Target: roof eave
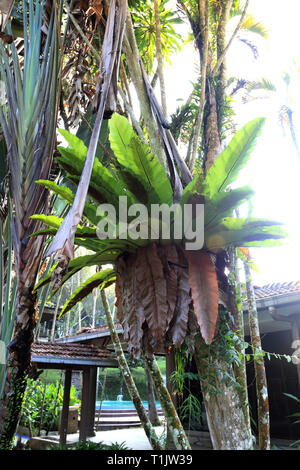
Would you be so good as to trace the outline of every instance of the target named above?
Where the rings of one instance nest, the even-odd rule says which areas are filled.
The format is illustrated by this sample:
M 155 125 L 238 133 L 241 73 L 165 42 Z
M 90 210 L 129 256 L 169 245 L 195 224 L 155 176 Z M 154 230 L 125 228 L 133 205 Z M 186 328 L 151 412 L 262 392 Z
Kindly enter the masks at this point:
M 112 367 L 116 367 L 117 361 L 110 359 L 82 359 L 78 358 L 60 357 L 52 357 L 32 354 L 32 362 L 37 363 L 42 363 L 55 364 L 64 365 L 85 366 Z

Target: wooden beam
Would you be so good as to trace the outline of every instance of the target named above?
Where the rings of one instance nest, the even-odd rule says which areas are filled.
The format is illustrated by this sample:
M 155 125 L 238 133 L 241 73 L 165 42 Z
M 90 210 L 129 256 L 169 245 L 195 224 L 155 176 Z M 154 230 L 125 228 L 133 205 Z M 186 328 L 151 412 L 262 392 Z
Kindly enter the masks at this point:
M 85 368 L 83 371 L 83 380 L 82 389 L 81 404 L 80 421 L 79 440 L 85 442 L 88 435 L 89 415 L 89 396 L 90 374 L 90 368 Z
M 63 405 L 61 416 L 60 429 L 60 443 L 65 445 L 67 438 L 68 424 L 69 412 L 70 390 L 71 387 L 72 369 L 66 369 L 65 374 L 64 386 Z
M 87 432 L 87 436 L 95 436 L 94 425 L 95 427 L 95 421 L 96 401 L 96 397 L 97 375 L 97 367 L 91 367 L 90 370 L 89 385 L 88 408 L 88 413 Z

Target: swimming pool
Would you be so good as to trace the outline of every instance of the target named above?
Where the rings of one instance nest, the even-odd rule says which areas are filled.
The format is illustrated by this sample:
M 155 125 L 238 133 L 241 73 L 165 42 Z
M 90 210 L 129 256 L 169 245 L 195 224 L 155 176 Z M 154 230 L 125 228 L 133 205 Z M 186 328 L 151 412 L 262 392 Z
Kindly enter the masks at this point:
M 131 401 L 121 400 L 123 401 L 115 400 L 104 400 L 102 403 L 102 409 L 133 409 L 135 408 L 133 402 Z M 143 401 L 143 406 L 144 404 L 145 409 L 148 409 L 148 403 L 147 401 Z M 156 401 L 156 405 L 159 410 L 161 407 L 160 403 Z M 96 404 L 96 408 L 99 408 L 100 402 L 101 401 L 97 401 Z

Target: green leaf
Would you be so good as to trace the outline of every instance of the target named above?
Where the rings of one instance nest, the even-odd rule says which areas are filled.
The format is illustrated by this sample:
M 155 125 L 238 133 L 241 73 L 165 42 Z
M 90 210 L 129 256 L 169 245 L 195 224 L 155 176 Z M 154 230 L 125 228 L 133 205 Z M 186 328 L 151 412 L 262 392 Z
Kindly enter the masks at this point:
M 95 122 L 96 117 L 96 113 L 92 113 L 92 107 L 93 106 L 89 105 L 85 113 L 83 114 L 82 119 L 77 131 L 76 136 L 83 141 L 83 142 L 87 147 L 89 144 Z M 100 162 L 106 166 L 110 163 L 109 159 L 109 155 L 110 149 L 108 137 L 108 120 L 103 120 L 101 127 L 100 132 L 98 143 L 95 156 L 97 157 Z
M 144 144 L 135 133 L 126 118 L 115 113 L 112 117 L 109 124 L 110 132 L 109 136 L 111 147 L 120 165 L 143 185 L 148 194 L 148 204 L 155 203 L 164 203 L 171 204 L 173 196 L 170 182 L 161 164 L 158 159 L 149 149 L 148 145 Z
M 300 403 L 300 399 L 297 397 L 291 394 L 287 393 L 283 393 L 283 394 L 292 399 L 298 402 L 299 403 Z
M 87 148 L 81 139 L 73 134 L 64 129 L 58 129 L 61 135 L 62 135 L 69 145 L 68 149 L 70 150 L 72 154 L 76 156 L 80 159 L 85 159 L 87 151 Z
M 58 196 L 72 206 L 75 197 L 72 191 L 68 187 L 59 185 L 53 181 L 45 180 L 37 180 L 36 183 L 41 185 L 58 195 Z M 90 222 L 96 225 L 99 219 L 96 215 L 96 207 L 91 204 L 87 203 L 85 205 L 83 214 Z
M 98 204 L 108 202 L 118 207 L 119 199 L 120 196 L 127 196 L 129 205 L 136 202 L 135 198 L 122 182 L 115 177 L 110 170 L 100 163 L 99 159 L 95 159 L 94 162 L 91 177 L 88 193 Z M 68 178 L 78 184 L 84 166 L 85 156 L 77 154 L 71 148 L 57 147 L 61 155 L 56 160 L 60 166 L 68 172 Z
M 190 198 L 193 194 L 203 194 L 204 188 L 203 184 L 204 182 L 204 177 L 203 173 L 200 172 L 195 175 L 194 176 L 192 180 L 184 189 L 181 198 L 180 203 L 182 206 L 187 203 Z
M 231 141 L 224 151 L 219 156 L 208 172 L 205 179 L 206 191 L 211 199 L 219 192 L 223 191 L 236 180 L 240 171 L 246 164 L 255 145 L 257 137 L 261 134 L 262 128 L 265 122 L 265 118 L 256 118 L 248 123 L 236 133 Z
M 92 292 L 94 288 L 101 287 L 104 282 L 106 286 L 114 282 L 116 277 L 114 269 L 106 269 L 96 273 L 92 276 L 85 282 L 78 287 L 74 293 L 68 300 L 65 304 L 60 314 L 60 318 L 66 313 L 74 307 L 78 302 L 82 300 L 86 297 Z
M 59 218 L 55 216 L 48 216 L 41 214 L 35 214 L 30 217 L 30 218 L 36 220 L 38 220 L 42 222 L 46 225 L 51 228 L 55 228 L 57 230 L 60 226 L 63 220 L 63 218 Z
M 207 201 L 205 205 L 205 209 L 204 213 L 205 219 L 205 229 L 208 230 L 209 229 L 218 223 L 223 219 L 232 215 L 234 210 L 242 204 L 251 198 L 255 193 L 249 186 L 246 186 L 241 188 L 236 189 L 226 192 L 217 193 L 212 199 Z
M 223 222 L 212 229 L 205 232 L 205 247 L 214 252 L 225 249 L 230 246 L 244 246 L 248 247 L 255 246 L 259 247 L 268 246 L 277 246 L 282 243 L 283 239 L 287 237 L 287 233 L 281 228 L 280 223 L 263 219 L 250 219 L 250 220 L 239 218 L 226 218 Z
M 62 284 L 63 284 L 73 275 L 80 270 L 85 267 L 104 265 L 113 263 L 119 255 L 118 251 L 111 250 L 110 252 L 105 252 L 101 251 L 91 255 L 80 256 L 69 261 L 68 270 L 67 274 L 63 277 Z M 53 272 L 57 265 L 57 264 L 53 265 L 48 274 L 41 278 L 34 288 L 34 292 L 51 282 L 51 277 Z

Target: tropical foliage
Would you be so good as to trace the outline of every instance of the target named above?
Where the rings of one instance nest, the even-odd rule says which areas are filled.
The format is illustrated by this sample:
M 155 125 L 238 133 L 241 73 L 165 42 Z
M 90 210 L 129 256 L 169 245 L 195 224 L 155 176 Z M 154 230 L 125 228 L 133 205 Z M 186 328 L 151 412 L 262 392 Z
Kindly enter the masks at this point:
M 36 435 L 41 429 L 46 430 L 47 433 L 58 428 L 59 420 L 59 415 L 63 402 L 63 385 L 57 381 L 56 384 L 45 384 L 40 377 L 37 381 L 30 379 L 28 381 L 23 403 L 22 414 L 20 425 L 27 427 L 31 430 L 32 435 Z M 70 406 L 80 405 L 75 387 L 72 385 L 70 392 Z
M 150 208 L 151 203 L 172 205 L 172 191 L 168 178 L 158 160 L 136 135 L 127 120 L 116 113 L 110 120 L 110 143 L 114 156 L 114 168 L 108 169 L 98 161 L 94 163 L 89 192 L 90 201 L 86 204 L 84 215 L 89 224 L 78 227 L 75 236 L 75 243 L 94 251 L 94 255 L 72 260 L 63 282 L 88 262 L 98 265 L 113 264 L 114 268 L 105 269 L 97 273 L 76 290 L 64 306 L 61 314 L 65 313 L 96 287 L 104 287 L 116 280 L 116 292 L 119 317 L 122 323 L 131 353 L 139 357 L 143 343 L 152 353 L 162 347 L 167 335 L 176 346 L 180 346 L 186 335 L 191 298 L 189 292 L 191 288 L 194 309 L 203 337 L 208 344 L 213 340 L 218 312 L 218 287 L 224 280 L 224 270 L 218 273 L 216 267 L 216 260 L 229 246 L 268 246 L 280 242 L 285 233 L 277 222 L 252 218 L 247 219 L 233 217 L 235 209 L 252 197 L 253 191 L 248 187 L 230 189 L 249 158 L 251 151 L 264 123 L 264 119 L 255 119 L 238 132 L 205 177 L 200 173 L 184 188 L 180 205 L 189 203 L 193 206 L 205 198 L 204 241 L 203 249 L 195 251 L 185 250 L 185 237 L 178 239 L 172 231 L 168 240 L 162 238 L 161 227 L 153 239 L 146 229 L 146 237 L 135 239 L 117 233 L 102 239 L 98 239 L 97 204 L 109 201 L 115 208 L 116 216 L 114 231 L 121 226 L 119 210 L 119 196 L 127 196 L 130 202 L 141 203 Z M 66 148 L 60 148 L 61 156 L 57 158 L 58 163 L 66 172 L 69 179 L 76 182 L 76 173 L 80 174 L 83 165 L 86 149 L 78 138 L 64 131 L 63 135 L 70 145 Z M 54 235 L 62 221 L 52 216 L 36 215 L 32 217 L 49 226 L 33 235 Z M 46 185 L 72 205 L 73 195 L 67 188 L 59 187 L 53 183 L 39 180 L 39 184 Z M 35 287 L 40 287 L 51 280 L 51 273 Z M 136 220 L 132 217 L 131 224 L 141 225 L 141 220 Z M 139 227 L 139 233 L 146 227 Z
M 6 95 L 0 106 L 1 139 L 0 191 L 1 237 L 0 290 L 1 341 L 10 342 L 15 317 L 13 340 L 9 343 L 10 363 L 9 375 L 1 368 L 1 389 L 6 391 L 0 407 L 1 448 L 10 449 L 19 418 L 28 375 L 36 377 L 30 354 L 37 318 L 37 303 L 44 305 L 49 286 L 55 296 L 61 286 L 87 266 L 96 266 L 96 272 L 76 289 L 63 307 L 62 316 L 95 289 L 100 288 L 102 301 L 105 308 L 104 288 L 115 283 L 118 314 L 131 355 L 138 358 L 142 353 L 161 400 L 177 449 L 188 449 L 189 445 L 154 359 L 154 352 L 181 346 L 189 333 L 193 333 L 197 364 L 202 389 L 205 393 L 204 371 L 222 391 L 233 373 L 232 363 L 209 345 L 219 343 L 215 330 L 221 331 L 220 304 L 237 319 L 235 288 L 227 274 L 230 267 L 228 248 L 277 245 L 286 236 L 279 223 L 250 216 L 236 217 L 236 210 L 254 196 L 251 187 L 237 187 L 239 172 L 245 167 L 265 119 L 255 119 L 238 131 L 224 151 L 223 139 L 229 137 L 234 128 L 231 104 L 234 94 L 228 95 L 228 84 L 233 83 L 236 91 L 242 84 L 227 80 L 225 59 L 233 39 L 238 38 L 257 55 L 257 49 L 245 31 L 266 36 L 265 27 L 247 14 L 248 0 L 177 0 L 178 13 L 166 1 L 130 0 L 128 13 L 126 0 L 54 2 L 0 1 L 1 18 L 0 71 Z M 200 62 L 199 75 L 194 91 L 183 107 L 176 112 L 170 125 L 166 117 L 163 65 L 181 46 L 183 41 L 176 28 L 184 19 L 188 19 Z M 228 391 L 222 398 L 222 405 L 204 393 L 205 406 L 212 425 L 212 439 L 216 448 L 250 448 L 249 429 L 244 433 L 242 408 L 230 406 L 239 399 Z M 191 206 L 190 228 L 194 230 L 201 218 L 196 210 L 204 204 L 203 247 L 189 250 L 190 237 L 177 231 L 182 209 L 187 203 Z M 106 317 L 128 389 L 134 385 L 107 308 Z M 153 449 L 161 448 L 144 410 L 133 400 Z M 125 230 L 120 200 L 131 208 L 138 204 L 143 213 L 130 212 L 128 218 L 130 231 Z M 152 214 L 151 209 L 155 203 L 170 210 L 170 225 Z M 58 256 L 48 264 L 44 274 L 36 284 L 43 254 L 47 257 L 58 252 Z M 175 143 L 181 139 L 188 147 L 186 162 L 181 157 Z M 137 93 L 141 115 L 138 120 L 133 109 L 132 86 Z M 66 129 L 59 131 L 67 146 L 56 146 L 56 131 L 62 120 Z M 159 75 L 162 108 L 152 91 Z M 227 43 L 227 27 L 236 17 L 238 24 Z M 74 244 L 89 251 L 74 258 Z M 218 437 L 214 424 L 220 422 L 220 408 L 224 425 Z M 241 428 L 228 438 L 228 422 Z M 110 219 L 106 218 L 104 206 L 99 212 L 100 204 L 110 204 Z M 15 263 L 16 280 L 12 282 L 13 258 Z M 13 20 L 3 32 L 12 12 Z M 25 406 L 32 404 L 27 394 Z M 32 420 L 37 416 L 31 408 Z

